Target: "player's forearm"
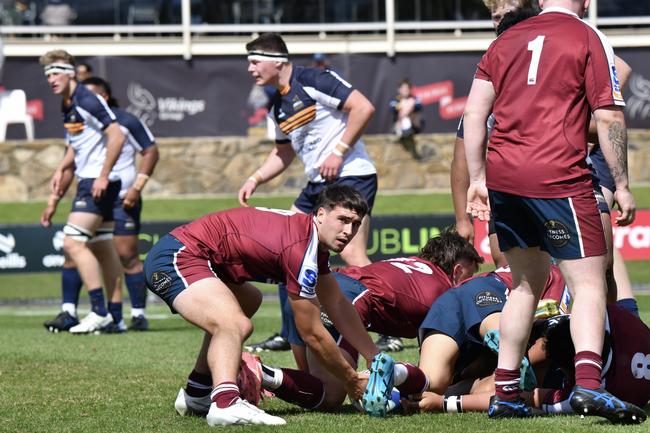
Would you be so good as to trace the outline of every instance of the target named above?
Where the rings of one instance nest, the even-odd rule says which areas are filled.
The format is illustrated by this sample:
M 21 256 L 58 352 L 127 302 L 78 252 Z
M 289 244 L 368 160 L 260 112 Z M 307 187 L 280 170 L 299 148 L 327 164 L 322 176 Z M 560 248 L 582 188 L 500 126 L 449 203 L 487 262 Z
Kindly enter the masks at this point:
M 303 331 L 299 329 L 301 336 L 306 344 L 330 373 L 342 381 L 347 382 L 356 376 L 356 372 L 344 358 L 332 337 L 320 323 L 319 326 L 314 326 L 312 329 Z
M 480 181 L 485 179 L 485 139 L 487 131 L 486 124 L 486 118 L 483 118 L 476 113 L 470 112 L 466 112 L 464 116 L 464 143 L 469 181 Z
M 153 145 L 144 150 L 142 154 L 142 158 L 138 169 L 138 173 L 144 174 L 148 176 L 151 176 L 159 159 L 159 151 L 157 145 Z
M 466 211 L 467 205 L 467 191 L 469 187 L 469 175 L 465 153 L 465 147 L 463 138 L 456 137 L 454 148 L 454 152 L 451 167 L 450 179 L 456 222 L 469 219 L 468 215 Z
M 258 184 L 264 183 L 274 178 L 283 172 L 291 163 L 295 155 L 290 144 L 282 144 L 276 146 L 269 154 L 264 162 L 249 179 L 253 180 Z
M 324 306 L 329 317 L 338 331 L 342 334 L 344 338 L 354 346 L 365 359 L 372 359 L 378 352 L 377 348 L 362 323 L 355 308 L 345 297 L 341 295 L 338 301 L 332 307 Z
M 623 110 L 615 106 L 602 109 L 598 109 L 593 113 L 597 124 L 598 135 L 602 151 L 616 185 L 616 189 L 628 189 L 629 187 L 627 164 L 627 133 Z
M 66 149 L 66 153 L 65 153 L 63 158 L 60 162 L 57 168 L 57 171 L 63 172 L 67 170 L 73 169 L 74 165 L 74 152 L 73 150 L 69 145 Z
M 125 137 L 118 124 L 115 122 L 109 125 L 105 130 L 105 133 L 107 137 L 106 150 L 106 158 L 100 174 L 103 177 L 108 177 L 120 154 L 125 140 Z

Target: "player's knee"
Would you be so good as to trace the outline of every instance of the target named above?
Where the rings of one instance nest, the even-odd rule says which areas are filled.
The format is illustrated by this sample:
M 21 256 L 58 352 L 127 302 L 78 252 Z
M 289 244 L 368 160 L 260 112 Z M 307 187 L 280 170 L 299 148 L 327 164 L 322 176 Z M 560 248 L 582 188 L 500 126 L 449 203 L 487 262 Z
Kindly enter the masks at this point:
M 126 273 L 135 273 L 140 271 L 142 267 L 141 261 L 139 259 L 137 252 L 131 252 L 133 251 L 125 252 L 119 251 L 119 258 L 122 265 Z

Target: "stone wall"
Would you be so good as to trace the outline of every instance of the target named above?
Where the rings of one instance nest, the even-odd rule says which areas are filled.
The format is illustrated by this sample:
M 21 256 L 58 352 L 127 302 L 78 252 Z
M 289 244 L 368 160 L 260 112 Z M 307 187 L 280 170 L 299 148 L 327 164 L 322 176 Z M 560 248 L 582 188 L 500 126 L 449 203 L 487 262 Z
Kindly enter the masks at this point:
M 190 194 L 236 194 L 241 184 L 263 161 L 274 145 L 254 137 L 200 137 L 187 139 L 158 139 L 161 157 L 155 172 L 146 189 L 147 197 L 160 197 Z M 415 161 L 391 135 L 373 135 L 364 137 L 369 154 L 377 165 L 380 191 L 412 189 L 449 190 L 449 170 L 453 152 L 454 134 L 425 134 L 417 137 L 419 154 L 423 156 L 422 161 Z M 0 201 L 15 201 L 44 200 L 48 194 L 48 185 L 50 177 L 64 153 L 63 140 L 39 140 L 35 142 L 12 141 L 0 144 Z M 630 130 L 629 135 L 629 160 L 631 183 L 650 183 L 650 130 Z M 295 161 L 284 174 L 259 188 L 258 192 L 295 194 L 305 183 L 302 164 Z

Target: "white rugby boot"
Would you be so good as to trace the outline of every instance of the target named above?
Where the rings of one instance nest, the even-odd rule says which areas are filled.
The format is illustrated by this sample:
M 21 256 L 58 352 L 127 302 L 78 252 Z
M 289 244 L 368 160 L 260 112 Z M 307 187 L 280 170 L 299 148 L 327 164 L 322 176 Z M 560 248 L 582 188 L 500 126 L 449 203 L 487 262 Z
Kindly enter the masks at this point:
M 240 399 L 229 407 L 221 409 L 214 403 L 211 404 L 207 419 L 208 425 L 213 426 L 238 425 L 244 424 L 267 425 L 285 425 L 286 421 L 282 418 L 270 415 L 245 400 Z
M 203 397 L 193 397 L 187 394 L 184 388 L 181 388 L 178 393 L 174 406 L 178 414 L 182 416 L 196 415 L 197 416 L 206 416 L 210 408 L 212 402 L 210 398 L 209 394 Z
M 79 324 L 70 328 L 69 331 L 72 334 L 83 334 L 92 333 L 98 331 L 112 323 L 113 323 L 113 319 L 110 313 L 105 316 L 101 316 L 92 311 L 81 320 Z

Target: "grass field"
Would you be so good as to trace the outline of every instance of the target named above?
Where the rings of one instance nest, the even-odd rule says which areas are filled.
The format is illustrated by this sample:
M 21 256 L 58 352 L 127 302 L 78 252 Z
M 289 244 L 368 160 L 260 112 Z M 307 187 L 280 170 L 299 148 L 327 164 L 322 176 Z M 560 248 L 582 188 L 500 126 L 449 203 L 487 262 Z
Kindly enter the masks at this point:
M 178 417 L 173 408 L 173 401 L 191 368 L 201 340 L 201 333 L 178 317 L 170 315 L 164 306 L 158 303 L 149 308 L 152 331 L 145 333 L 129 333 L 121 335 L 81 336 L 47 333 L 40 324 L 57 312 L 57 307 L 5 307 L 0 309 L 0 431 L 5 432 L 201 432 L 209 429 L 203 419 Z M 277 399 L 267 399 L 263 404 L 264 408 L 287 419 L 288 425 L 276 430 L 290 432 L 338 433 L 357 432 L 381 433 L 396 432 L 517 432 L 538 433 L 561 432 L 648 432 L 649 426 L 615 427 L 599 419 L 580 419 L 576 417 L 561 417 L 532 420 L 491 421 L 483 414 L 432 414 L 409 416 L 395 416 L 381 421 L 355 413 L 348 404 L 341 414 L 321 414 L 305 412 Z M 263 339 L 276 330 L 279 322 L 279 309 L 276 301 L 265 301 L 254 319 L 256 331 L 252 339 Z M 294 364 L 288 352 L 264 354 L 264 361 L 270 364 L 289 366 Z M 406 350 L 396 355 L 399 360 L 418 361 L 415 341 L 408 340 Z M 645 322 L 650 322 L 650 296 L 641 296 L 639 300 Z M 262 427 L 233 427 L 237 431 L 269 431 Z
M 203 419 L 178 417 L 173 408 L 173 401 L 191 368 L 202 337 L 200 332 L 177 316 L 172 316 L 160 302 L 150 304 L 148 310 L 152 331 L 145 333 L 129 333 L 121 335 L 82 336 L 46 333 L 41 323 L 58 313 L 58 306 L 52 303 L 23 305 L 10 303 L 0 309 L 0 432 L 198 432 L 210 430 Z M 348 404 L 340 414 L 309 413 L 276 399 L 267 399 L 262 407 L 285 418 L 289 424 L 275 430 L 290 432 L 338 433 L 357 432 L 381 433 L 396 432 L 522 432 L 533 433 L 566 432 L 604 433 L 613 431 L 650 432 L 648 425 L 616 428 L 604 420 L 561 417 L 527 420 L 490 421 L 484 414 L 394 416 L 380 420 L 357 414 Z M 144 218 L 151 220 L 188 220 L 214 210 L 235 206 L 234 199 L 150 200 L 146 202 Z M 0 302 L 30 298 L 59 298 L 59 273 L 0 276 Z M 375 210 L 376 214 L 452 212 L 448 194 L 379 196 Z M 254 319 L 255 331 L 252 341 L 265 338 L 277 330 L 280 320 L 278 303 L 272 298 L 264 302 Z M 28 223 L 37 221 L 43 203 L 1 205 L 0 223 Z M 264 361 L 272 365 L 293 366 L 293 360 L 288 352 L 264 354 Z M 650 282 L 650 273 L 646 262 L 630 263 L 634 281 Z M 291 203 L 290 197 L 259 198 L 254 205 L 287 208 Z M 416 341 L 406 341 L 407 349 L 396 356 L 400 360 L 418 362 Z M 650 323 L 650 296 L 638 296 L 644 322 Z M 640 195 L 639 207 L 650 208 L 650 187 Z M 269 431 L 264 427 L 232 427 L 237 431 Z M 63 202 L 57 221 L 63 221 L 69 204 Z M 267 292 L 275 292 L 275 287 L 267 287 Z

